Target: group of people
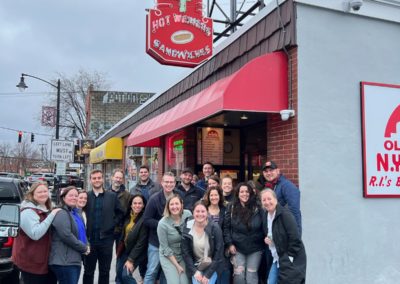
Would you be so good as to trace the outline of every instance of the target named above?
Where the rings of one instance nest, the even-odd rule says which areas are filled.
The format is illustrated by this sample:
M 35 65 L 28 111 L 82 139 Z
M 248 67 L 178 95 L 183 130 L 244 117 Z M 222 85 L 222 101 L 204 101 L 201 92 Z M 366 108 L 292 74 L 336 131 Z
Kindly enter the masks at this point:
M 306 256 L 301 237 L 300 193 L 297 187 L 282 175 L 275 162 L 269 161 L 262 168 L 262 175 L 256 184 L 240 183 L 234 189 L 232 177 L 227 176 L 220 179 L 214 173 L 214 167 L 210 162 L 203 165 L 204 178 L 195 183 L 193 179 L 194 173 L 189 167 L 181 172 L 179 185 L 171 171 L 163 174 L 160 185 L 149 178 L 149 170 L 147 166 L 140 167 L 138 184 L 128 192 L 123 185 L 123 171 L 119 169 L 113 171 L 110 188 L 103 189 L 103 173 L 96 169 L 89 174 L 92 190 L 88 192 L 79 192 L 75 187 L 68 187 L 61 192 L 61 208 L 52 208 L 46 183 L 35 184 L 31 187 L 21 208 L 21 229 L 13 250 L 13 257 L 25 283 L 78 283 L 83 261 L 83 283 L 93 283 L 95 267 L 99 263 L 99 283 L 108 283 L 114 244 L 116 249 L 116 283 L 137 283 L 132 274 L 137 268 L 144 284 L 165 283 L 259 283 L 305 283 Z

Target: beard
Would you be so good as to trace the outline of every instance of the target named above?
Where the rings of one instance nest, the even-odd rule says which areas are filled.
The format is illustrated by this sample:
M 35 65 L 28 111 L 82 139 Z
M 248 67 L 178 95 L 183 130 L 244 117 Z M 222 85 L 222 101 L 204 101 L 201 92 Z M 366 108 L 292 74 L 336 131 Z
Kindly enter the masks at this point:
M 92 184 L 92 188 L 98 191 L 98 190 L 102 190 L 103 188 L 103 184 L 101 184 L 97 186 L 94 184 Z

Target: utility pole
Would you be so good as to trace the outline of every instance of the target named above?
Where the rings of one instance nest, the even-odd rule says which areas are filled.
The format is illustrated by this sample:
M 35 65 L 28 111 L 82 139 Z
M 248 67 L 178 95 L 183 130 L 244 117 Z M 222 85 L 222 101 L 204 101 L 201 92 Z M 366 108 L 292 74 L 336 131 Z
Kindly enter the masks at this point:
M 39 144 L 40 147 L 41 145 L 41 157 L 43 161 L 45 160 L 44 157 L 44 152 L 45 154 L 44 149 L 47 145 L 45 144 Z

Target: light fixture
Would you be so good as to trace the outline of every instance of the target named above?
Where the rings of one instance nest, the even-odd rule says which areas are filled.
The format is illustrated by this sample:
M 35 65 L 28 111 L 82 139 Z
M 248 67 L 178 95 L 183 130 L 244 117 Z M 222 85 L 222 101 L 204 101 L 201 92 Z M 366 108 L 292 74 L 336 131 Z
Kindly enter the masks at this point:
M 29 87 L 25 84 L 24 80 L 24 76 L 21 76 L 20 81 L 16 87 L 18 87 L 18 89 L 22 92 L 27 88 Z
M 77 133 L 76 127 L 74 127 L 76 126 L 72 127 L 71 136 L 70 137 L 74 139 L 77 138 L 78 138 Z
M 356 11 L 356 12 L 359 11 L 363 4 L 363 0 L 347 0 L 343 2 L 343 9 L 345 12 Z
M 282 110 L 280 111 L 281 119 L 282 121 L 286 121 L 290 118 L 295 116 L 295 110 L 287 109 L 286 110 Z
M 60 92 L 61 86 L 60 79 L 57 80 L 57 85 L 54 84 L 39 77 L 23 73 L 21 75 L 20 82 L 15 86 L 18 87 L 21 92 L 28 88 L 24 81 L 24 77 L 30 77 L 41 81 L 57 89 L 57 98 L 56 117 L 56 134 L 55 136 L 57 141 L 59 138 L 59 133 L 60 123 L 59 125 L 60 119 Z
M 240 118 L 242 120 L 247 120 L 248 118 L 245 113 L 243 113 Z

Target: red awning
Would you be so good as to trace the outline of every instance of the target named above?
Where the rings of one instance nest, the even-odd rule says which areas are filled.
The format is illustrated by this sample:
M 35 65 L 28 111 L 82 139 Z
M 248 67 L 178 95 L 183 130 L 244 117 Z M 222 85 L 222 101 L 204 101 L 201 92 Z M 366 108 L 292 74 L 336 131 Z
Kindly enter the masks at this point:
M 287 109 L 288 103 L 288 91 L 287 60 L 286 55 L 282 52 L 276 52 L 258 57 L 248 63 L 236 72 L 229 76 L 216 82 L 199 93 L 179 103 L 174 107 L 155 117 L 141 124 L 135 128 L 128 138 L 127 142 L 127 146 L 156 147 L 160 146 L 160 137 L 167 134 L 210 117 L 222 111 L 239 111 L 276 113 L 283 109 Z

